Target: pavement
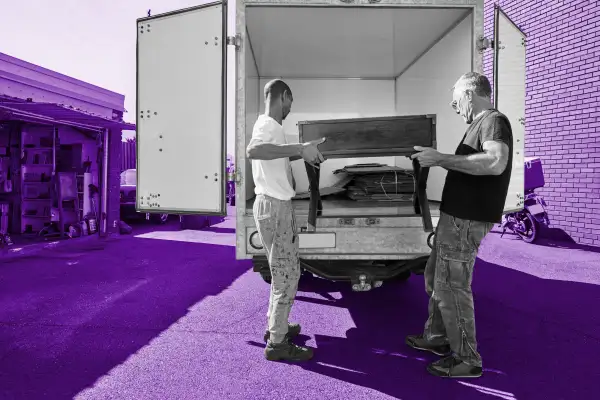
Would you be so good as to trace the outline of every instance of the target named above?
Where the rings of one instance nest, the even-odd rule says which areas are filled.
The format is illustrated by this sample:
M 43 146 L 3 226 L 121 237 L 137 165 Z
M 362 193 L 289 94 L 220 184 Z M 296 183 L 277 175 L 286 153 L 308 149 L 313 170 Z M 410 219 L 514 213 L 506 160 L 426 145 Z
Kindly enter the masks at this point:
M 48 247 L 27 256 L 0 260 L 0 399 L 409 399 L 584 399 L 597 397 L 597 356 L 600 352 L 600 250 L 562 242 L 545 241 L 538 245 L 527 244 L 510 235 L 502 238 L 494 231 L 484 240 L 475 269 L 474 288 L 479 348 L 484 360 L 484 376 L 476 380 L 446 380 L 429 376 L 424 366 L 437 358 L 406 347 L 403 337 L 422 331 L 428 307 L 422 276 L 414 276 L 404 283 L 385 283 L 383 287 L 364 293 L 353 293 L 347 283 L 334 283 L 315 278 L 303 278 L 291 318 L 304 328 L 299 340 L 317 348 L 314 360 L 304 364 L 275 363 L 264 360 L 262 337 L 265 328 L 269 289 L 248 261 L 235 261 L 234 220 L 230 218 L 207 231 L 181 231 L 176 223 L 160 227 L 149 225 L 134 226 L 134 234 L 108 240 Z

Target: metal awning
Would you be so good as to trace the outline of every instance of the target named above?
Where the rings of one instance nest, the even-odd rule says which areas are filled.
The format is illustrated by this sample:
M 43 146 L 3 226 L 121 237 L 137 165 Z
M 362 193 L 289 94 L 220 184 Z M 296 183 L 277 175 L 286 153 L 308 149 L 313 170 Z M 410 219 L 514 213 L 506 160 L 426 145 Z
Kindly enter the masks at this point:
M 114 120 L 70 107 L 53 103 L 46 103 L 26 101 L 18 99 L 9 99 L 0 97 L 0 120 L 19 120 L 33 123 L 49 125 L 64 125 L 92 131 L 101 131 L 105 129 L 124 130 L 135 130 L 137 125 L 122 121 Z

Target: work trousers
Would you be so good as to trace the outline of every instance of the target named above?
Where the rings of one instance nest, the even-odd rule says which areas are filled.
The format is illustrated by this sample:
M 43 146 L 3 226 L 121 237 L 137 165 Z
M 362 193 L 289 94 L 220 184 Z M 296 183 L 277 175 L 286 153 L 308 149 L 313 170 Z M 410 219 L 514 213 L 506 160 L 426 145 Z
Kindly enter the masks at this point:
M 284 201 L 263 195 L 258 195 L 254 203 L 253 212 L 255 221 L 261 241 L 267 256 L 271 274 L 271 287 L 268 312 L 267 313 L 268 327 L 271 342 L 276 343 L 282 342 L 288 330 L 288 319 L 296 294 L 301 273 L 299 261 L 299 253 L 294 210 L 291 201 Z
M 474 266 L 481 241 L 491 231 L 493 223 L 465 220 L 441 213 L 436 230 L 434 246 L 424 272 L 426 291 L 430 298 L 428 307 L 429 317 L 425 325 L 424 338 L 434 344 L 449 344 L 454 354 L 464 362 L 473 366 L 482 367 L 481 357 L 477 350 L 476 331 L 474 313 L 474 304 L 471 286 Z

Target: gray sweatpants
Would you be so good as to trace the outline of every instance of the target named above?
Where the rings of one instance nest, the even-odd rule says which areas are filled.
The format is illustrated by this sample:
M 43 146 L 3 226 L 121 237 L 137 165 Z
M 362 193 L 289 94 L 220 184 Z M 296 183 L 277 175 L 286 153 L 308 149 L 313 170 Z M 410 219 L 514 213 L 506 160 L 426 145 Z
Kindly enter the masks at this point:
M 271 289 L 267 316 L 270 339 L 274 344 L 282 342 L 288 330 L 288 319 L 295 298 L 300 277 L 299 253 L 294 210 L 291 201 L 284 201 L 263 195 L 257 195 L 254 205 L 253 212 L 258 232 L 267 256 L 271 274 Z
M 441 213 L 436 231 L 434 248 L 429 259 L 424 272 L 426 291 L 430 297 L 429 304 L 429 317 L 425 325 L 424 336 L 430 343 L 441 344 L 449 343 L 452 350 L 461 360 L 470 365 L 482 367 L 481 355 L 477 352 L 476 332 L 474 314 L 474 304 L 471 286 L 474 266 L 481 241 L 491 231 L 493 223 L 465 220 Z

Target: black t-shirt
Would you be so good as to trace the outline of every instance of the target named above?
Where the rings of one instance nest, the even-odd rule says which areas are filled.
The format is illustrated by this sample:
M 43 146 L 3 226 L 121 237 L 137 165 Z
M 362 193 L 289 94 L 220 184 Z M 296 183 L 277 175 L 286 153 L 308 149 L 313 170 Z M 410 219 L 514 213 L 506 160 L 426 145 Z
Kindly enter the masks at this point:
M 510 123 L 506 116 L 494 109 L 487 111 L 474 121 L 470 125 L 456 150 L 455 155 L 469 155 L 483 152 L 483 143 L 490 140 L 499 141 L 509 145 L 509 159 L 505 169 L 501 175 L 472 175 L 452 170 L 448 171 L 442 195 L 440 210 L 445 213 L 458 218 L 469 220 L 496 223 L 501 220 L 506 199 L 511 176 L 513 153 L 513 139 Z

